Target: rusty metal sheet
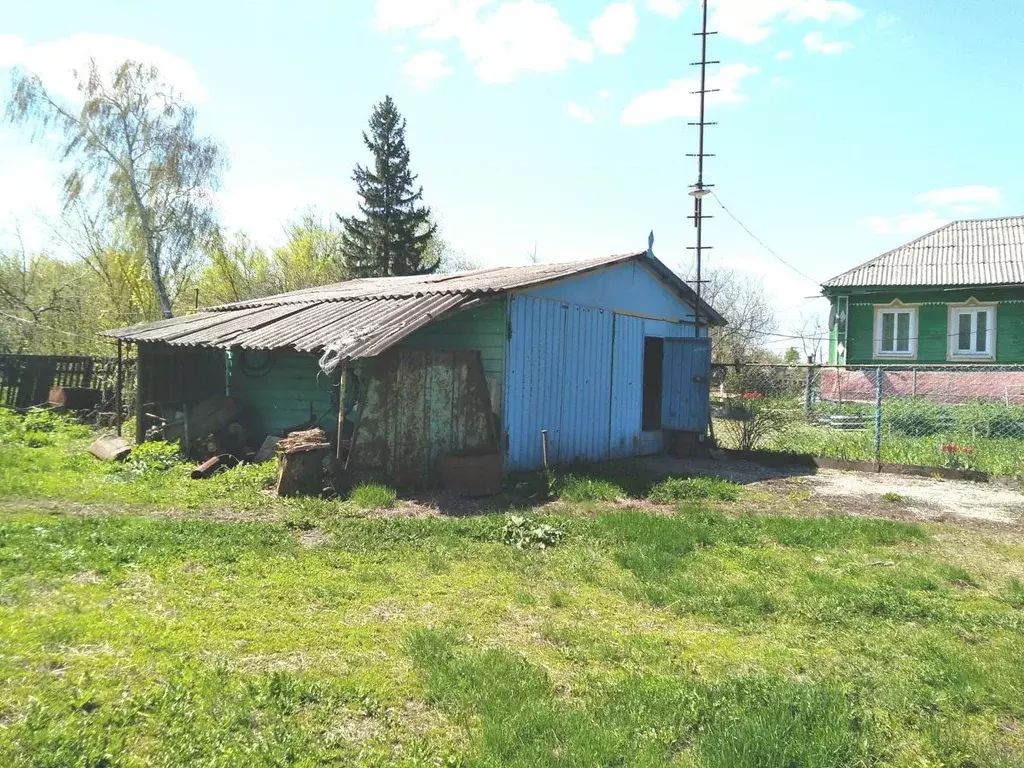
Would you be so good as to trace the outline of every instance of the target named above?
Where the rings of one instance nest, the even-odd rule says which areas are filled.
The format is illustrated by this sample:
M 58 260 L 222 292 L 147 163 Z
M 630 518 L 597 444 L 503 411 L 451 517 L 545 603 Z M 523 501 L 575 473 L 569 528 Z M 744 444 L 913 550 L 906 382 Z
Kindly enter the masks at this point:
M 451 452 L 497 452 L 494 418 L 480 354 L 474 351 L 446 351 L 427 349 L 394 349 L 377 358 L 372 366 L 350 465 L 350 470 L 358 475 L 382 476 L 402 486 L 423 487 L 436 484 L 440 477 L 440 458 Z

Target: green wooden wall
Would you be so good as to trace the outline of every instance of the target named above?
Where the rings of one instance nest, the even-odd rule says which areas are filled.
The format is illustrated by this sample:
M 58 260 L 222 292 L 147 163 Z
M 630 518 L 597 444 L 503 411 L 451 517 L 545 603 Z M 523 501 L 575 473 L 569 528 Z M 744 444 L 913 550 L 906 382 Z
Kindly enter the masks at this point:
M 326 429 L 336 430 L 337 412 L 333 410 L 330 391 L 332 382 L 320 372 L 317 354 L 286 352 L 273 352 L 274 365 L 264 376 L 249 375 L 241 364 L 239 351 L 233 349 L 230 364 L 230 394 L 244 405 L 247 425 L 259 435 L 272 433 L 310 421 L 311 411 Z M 250 353 L 248 357 L 254 365 L 260 366 L 267 357 L 262 353 Z
M 506 299 L 503 297 L 464 311 L 419 330 L 402 342 L 401 346 L 420 348 L 432 348 L 444 350 L 478 350 L 481 354 L 485 375 L 492 393 L 492 404 L 497 408 L 500 404 L 500 400 L 505 377 L 508 323 Z
M 324 428 L 332 432 L 336 429 L 337 413 L 332 403 L 330 390 L 334 381 L 320 373 L 317 354 L 274 352 L 274 367 L 263 376 L 248 374 L 240 363 L 240 350 L 233 350 L 229 366 L 230 393 L 246 407 L 247 420 L 256 433 L 265 434 L 279 431 L 308 421 L 312 412 Z M 486 377 L 498 404 L 504 380 L 507 330 L 506 301 L 502 298 L 462 312 L 419 330 L 403 341 L 401 346 L 450 350 L 477 350 L 481 353 Z M 366 382 L 367 367 L 357 360 L 350 370 Z M 253 365 L 259 366 L 266 360 L 264 353 L 249 353 Z M 354 398 L 354 391 L 347 391 L 347 400 Z
M 849 294 L 850 314 L 848 329 L 847 364 L 854 365 L 872 364 L 906 364 L 914 362 L 929 364 L 957 363 L 963 365 L 963 360 L 951 361 L 947 357 L 948 305 L 962 303 L 973 297 L 981 303 L 997 303 L 996 360 L 970 362 L 975 365 L 994 364 L 1024 364 L 1024 289 L 984 289 L 948 291 L 937 289 L 865 294 Z M 874 312 L 876 304 L 887 304 L 897 299 L 905 304 L 918 304 L 918 346 L 916 359 L 875 358 L 874 353 Z M 830 343 L 830 362 L 835 362 L 834 333 L 832 328 Z

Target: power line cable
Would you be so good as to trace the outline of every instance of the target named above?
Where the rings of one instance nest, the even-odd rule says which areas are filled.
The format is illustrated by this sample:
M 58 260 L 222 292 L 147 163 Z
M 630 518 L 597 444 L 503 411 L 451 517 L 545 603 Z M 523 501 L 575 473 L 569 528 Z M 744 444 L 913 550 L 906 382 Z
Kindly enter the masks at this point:
M 722 210 L 748 234 L 757 243 L 781 263 L 789 269 L 800 276 L 816 285 L 820 285 L 819 281 L 812 278 L 791 264 L 761 239 L 734 214 L 730 210 L 719 197 L 717 193 L 713 192 L 710 194 L 716 199 Z

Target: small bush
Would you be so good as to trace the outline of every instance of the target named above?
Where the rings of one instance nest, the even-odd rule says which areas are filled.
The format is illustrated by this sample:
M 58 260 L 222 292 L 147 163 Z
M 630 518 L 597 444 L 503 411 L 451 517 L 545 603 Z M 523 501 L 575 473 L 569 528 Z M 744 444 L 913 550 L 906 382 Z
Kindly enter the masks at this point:
M 557 529 L 550 525 L 522 517 L 513 515 L 508 518 L 502 531 L 502 540 L 505 544 L 520 549 L 546 549 L 555 546 L 564 535 L 564 531 Z
M 886 502 L 896 504 L 904 502 L 904 498 L 901 494 L 894 492 L 887 492 L 882 495 L 882 500 Z
M 121 468 L 121 472 L 137 477 L 152 473 L 165 472 L 182 462 L 183 458 L 181 454 L 179 444 L 162 441 L 150 441 L 134 447 L 127 460 Z
M 386 486 L 374 484 L 362 484 L 352 490 L 349 496 L 349 501 L 362 510 L 382 509 L 391 509 L 397 504 L 397 492 L 393 489 Z
M 656 503 L 670 503 L 684 501 L 714 500 L 719 501 L 734 501 L 738 499 L 740 487 L 737 483 L 718 477 L 701 477 L 685 478 L 673 477 L 665 480 L 654 486 L 648 496 L 649 500 Z
M 761 449 L 769 445 L 786 431 L 793 421 L 793 415 L 789 405 L 786 401 L 770 399 L 758 391 L 744 393 L 740 401 L 729 406 L 726 417 L 722 419 L 716 427 L 727 445 L 743 451 L 749 451 Z
M 562 501 L 576 502 L 597 501 L 616 501 L 626 496 L 625 492 L 621 487 L 610 481 L 605 479 L 569 474 L 555 483 L 557 496 Z
M 56 445 L 59 439 L 67 440 L 85 437 L 91 434 L 90 428 L 77 422 L 70 416 L 49 409 L 39 408 L 30 410 L 23 414 L 19 414 L 12 411 L 0 410 L 0 444 L 19 444 L 34 448 Z

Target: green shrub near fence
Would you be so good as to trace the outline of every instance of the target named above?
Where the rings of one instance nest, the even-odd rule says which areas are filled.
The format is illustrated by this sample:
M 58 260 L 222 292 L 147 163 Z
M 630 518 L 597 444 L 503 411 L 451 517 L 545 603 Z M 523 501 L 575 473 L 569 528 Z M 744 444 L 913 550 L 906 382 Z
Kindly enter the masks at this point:
M 1024 406 L 977 402 L 954 405 L 933 402 L 923 398 L 893 398 L 882 404 L 881 459 L 883 463 L 943 467 L 971 468 L 1002 476 L 1024 475 Z M 789 419 L 780 420 L 781 428 L 761 441 L 756 449 L 798 453 L 849 461 L 874 461 L 874 403 L 840 403 L 821 401 L 813 403 L 809 422 L 806 418 L 803 399 L 779 397 L 761 401 L 762 408 L 768 407 L 789 415 Z M 716 420 L 715 434 L 725 448 L 739 448 L 728 441 L 735 431 L 728 428 L 724 417 Z M 942 450 L 945 444 L 969 449 L 969 456 Z

